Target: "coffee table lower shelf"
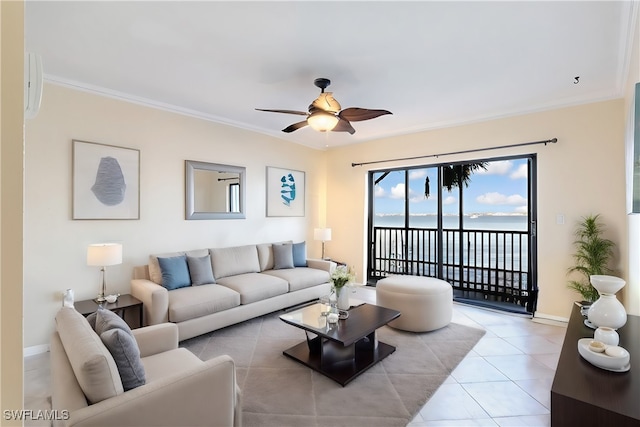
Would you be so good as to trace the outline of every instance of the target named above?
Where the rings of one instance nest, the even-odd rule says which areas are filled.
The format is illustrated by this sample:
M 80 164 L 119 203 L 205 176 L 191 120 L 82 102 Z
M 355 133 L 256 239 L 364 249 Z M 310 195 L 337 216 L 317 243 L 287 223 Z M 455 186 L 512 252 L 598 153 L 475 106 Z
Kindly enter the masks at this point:
M 375 335 L 371 335 L 350 346 L 345 347 L 338 343 L 319 336 L 294 346 L 284 351 L 283 354 L 326 376 L 344 386 L 374 365 L 394 352 L 396 347 L 376 340 Z

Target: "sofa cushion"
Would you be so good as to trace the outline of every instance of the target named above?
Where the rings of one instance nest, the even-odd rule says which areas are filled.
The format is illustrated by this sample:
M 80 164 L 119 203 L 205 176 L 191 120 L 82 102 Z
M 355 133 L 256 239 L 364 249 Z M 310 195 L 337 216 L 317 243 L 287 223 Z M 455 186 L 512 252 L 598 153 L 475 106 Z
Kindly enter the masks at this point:
M 205 255 L 207 256 L 199 257 L 187 256 L 187 262 L 192 285 L 196 286 L 206 284 L 211 284 L 215 283 L 212 269 L 211 258 L 209 254 Z
M 77 381 L 89 402 L 93 404 L 120 394 L 124 391 L 117 367 L 112 356 L 100 339 L 83 316 L 71 307 L 61 307 L 56 316 L 56 327 Z
M 214 313 L 232 308 L 240 305 L 240 295 L 233 290 L 218 284 L 209 284 L 182 288 L 169 292 L 169 321 L 174 322 L 179 322 L 208 315 Z
M 260 273 L 262 274 L 274 276 L 287 281 L 289 285 L 289 291 L 291 292 L 329 282 L 331 277 L 327 271 L 304 267 L 297 267 L 293 269 L 269 270 Z
M 100 338 L 113 357 L 117 367 L 122 383 L 124 391 L 130 390 L 137 387 L 145 384 L 145 372 L 140 357 L 140 352 L 137 343 L 131 334 L 119 328 L 113 328 L 101 333 Z
M 277 277 L 267 275 L 260 273 L 248 273 L 222 278 L 217 281 L 218 284 L 223 285 L 232 289 L 240 294 L 240 302 L 244 305 L 279 295 L 287 293 L 289 286 L 286 281 Z M 286 270 L 277 270 L 281 272 Z
M 243 246 L 210 249 L 212 259 L 213 271 L 216 281 L 224 277 L 247 273 L 256 273 L 260 271 L 258 256 L 256 245 L 247 245 Z
M 260 271 L 268 270 L 273 269 L 274 264 L 272 244 L 270 243 L 266 243 L 262 244 L 258 244 L 257 249 L 259 260 Z
M 142 361 L 146 374 L 147 382 L 152 383 L 168 376 L 172 376 L 179 372 L 186 371 L 202 365 L 203 361 L 190 351 L 185 348 L 181 347 L 174 349 L 154 354 L 143 358 Z M 171 366 L 171 370 L 166 368 Z
M 191 286 L 191 281 L 187 264 L 186 255 L 180 255 L 180 256 L 164 258 L 165 257 L 158 257 L 158 261 L 162 275 L 162 286 L 169 290 L 172 290 L 188 286 Z
M 294 267 L 307 267 L 307 259 L 306 242 L 302 242 L 298 243 L 294 243 L 292 246 L 293 261 Z
M 183 252 L 176 252 L 150 255 L 148 267 L 150 280 L 158 284 L 162 284 L 162 275 L 157 258 L 160 257 L 166 258 L 179 256 L 184 255 L 199 257 L 208 255 L 209 251 L 206 249 L 201 249 L 199 250 L 195 250 Z
M 273 269 L 290 269 L 294 267 L 293 256 L 292 244 L 285 244 L 273 245 L 274 266 Z

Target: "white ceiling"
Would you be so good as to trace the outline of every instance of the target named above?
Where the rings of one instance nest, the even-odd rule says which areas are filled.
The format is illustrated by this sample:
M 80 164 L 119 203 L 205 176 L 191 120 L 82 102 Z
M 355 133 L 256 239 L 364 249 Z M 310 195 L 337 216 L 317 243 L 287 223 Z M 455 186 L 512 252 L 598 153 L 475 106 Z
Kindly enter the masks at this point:
M 25 50 L 41 54 L 46 80 L 164 108 L 271 135 L 313 147 L 324 148 L 441 127 L 559 107 L 621 97 L 628 66 L 634 7 L 631 2 L 555 2 L 361 1 L 349 2 L 327 1 L 251 2 L 237 1 L 164 2 L 26 1 L 25 17 Z M 255 108 L 305 110 L 320 91 L 312 83 L 319 76 L 333 80 L 329 90 L 344 107 L 383 108 L 394 114 L 353 124 L 357 133 L 318 133 L 307 127 L 287 135 L 279 130 L 300 120 L 300 116 L 254 111 Z

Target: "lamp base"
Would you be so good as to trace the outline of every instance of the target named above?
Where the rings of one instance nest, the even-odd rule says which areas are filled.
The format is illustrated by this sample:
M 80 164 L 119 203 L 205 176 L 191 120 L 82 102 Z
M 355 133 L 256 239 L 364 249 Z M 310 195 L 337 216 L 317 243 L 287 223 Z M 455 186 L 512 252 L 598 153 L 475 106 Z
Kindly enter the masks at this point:
M 104 295 L 99 295 L 93 300 L 97 303 L 101 304 L 105 302 L 106 302 L 106 297 L 105 299 Z

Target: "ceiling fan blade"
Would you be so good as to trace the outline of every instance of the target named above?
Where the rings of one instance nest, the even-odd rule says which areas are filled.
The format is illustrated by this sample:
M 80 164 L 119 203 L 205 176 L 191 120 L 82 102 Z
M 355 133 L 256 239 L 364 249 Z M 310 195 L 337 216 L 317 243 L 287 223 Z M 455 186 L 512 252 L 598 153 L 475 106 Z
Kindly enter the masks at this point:
M 308 125 L 308 124 L 306 120 L 301 122 L 295 123 L 289 126 L 282 130 L 282 131 L 286 133 L 290 133 L 303 127 Z
M 324 92 L 319 95 L 318 99 L 317 97 L 309 107 L 311 111 L 315 106 L 315 108 L 330 112 L 336 113 L 340 111 L 341 107 L 337 100 L 333 97 L 332 92 Z
M 344 119 L 345 118 L 340 118 L 340 119 L 337 124 L 332 130 L 334 132 L 347 132 L 352 135 L 355 133 L 355 129 L 352 126 L 349 121 Z
M 383 115 L 392 114 L 390 111 L 379 109 L 369 109 L 353 107 L 343 110 L 338 114 L 340 118 L 350 121 L 362 121 L 371 119 L 376 118 Z
M 300 111 L 292 110 L 272 109 L 262 109 L 256 108 L 257 111 L 271 112 L 282 113 L 300 115 L 305 115 L 303 116 L 309 115 L 307 114 L 309 113 Z

